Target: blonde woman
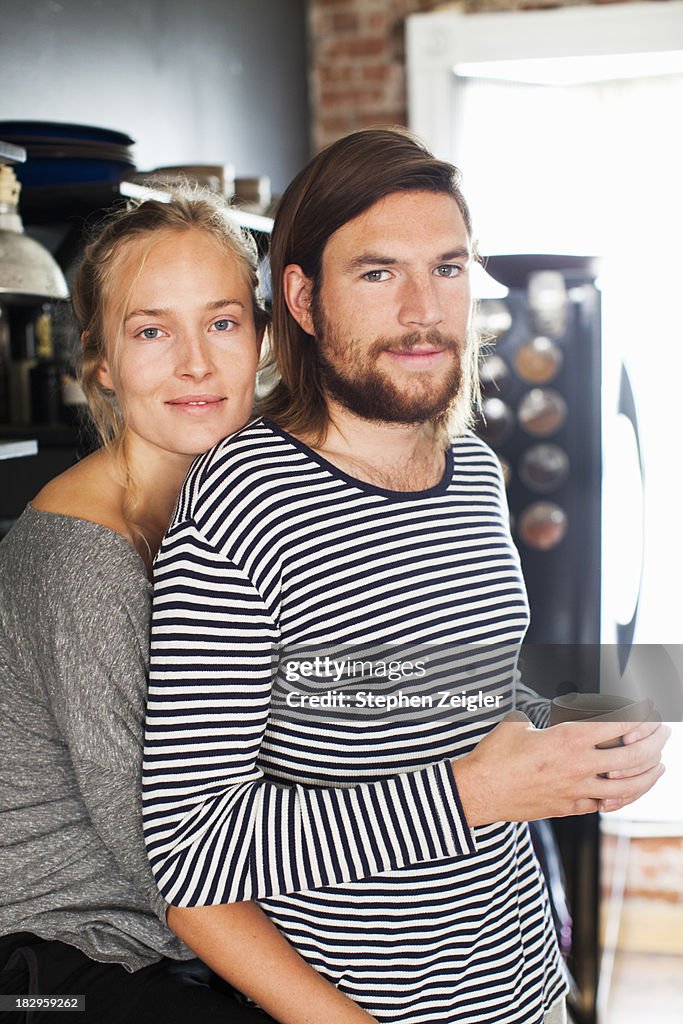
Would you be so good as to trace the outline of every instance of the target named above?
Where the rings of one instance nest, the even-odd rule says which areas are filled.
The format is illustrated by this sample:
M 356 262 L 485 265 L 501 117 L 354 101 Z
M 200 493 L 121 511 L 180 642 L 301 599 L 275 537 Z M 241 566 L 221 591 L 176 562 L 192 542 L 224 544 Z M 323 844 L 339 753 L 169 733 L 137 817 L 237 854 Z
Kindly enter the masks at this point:
M 244 1005 L 218 983 L 166 926 L 166 909 L 149 872 L 139 821 L 140 748 L 147 665 L 151 562 L 170 518 L 181 484 L 193 458 L 242 425 L 249 417 L 265 316 L 256 297 L 255 247 L 236 227 L 223 200 L 198 192 L 174 194 L 168 203 L 149 201 L 112 216 L 88 248 L 73 287 L 73 303 L 83 342 L 82 381 L 103 446 L 47 485 L 33 500 L 0 547 L 0 715 L 3 723 L 0 765 L 0 993 L 31 997 L 6 1019 L 41 1022 L 38 996 L 58 996 L 62 1010 L 71 1011 L 70 995 L 85 994 L 85 1012 L 66 1013 L 73 1021 L 262 1022 L 265 1016 Z

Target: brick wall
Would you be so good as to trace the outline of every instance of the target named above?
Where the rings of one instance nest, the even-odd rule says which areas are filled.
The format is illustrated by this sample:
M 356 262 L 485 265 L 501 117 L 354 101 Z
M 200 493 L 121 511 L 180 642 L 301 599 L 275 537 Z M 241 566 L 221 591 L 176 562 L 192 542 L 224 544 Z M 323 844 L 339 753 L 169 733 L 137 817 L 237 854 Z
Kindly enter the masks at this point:
M 378 124 L 406 124 L 404 21 L 409 14 L 449 7 L 468 13 L 474 12 L 578 5 L 588 0 L 463 0 L 459 3 L 445 3 L 434 0 L 308 0 L 310 49 L 311 141 L 315 151 L 352 130 Z
M 683 841 L 679 838 L 643 838 L 633 838 L 630 844 L 624 898 L 621 912 L 618 945 L 620 949 L 637 952 L 683 955 Z M 613 835 L 605 835 L 602 842 L 603 928 L 610 908 L 610 889 L 614 864 L 616 840 Z
M 650 838 L 636 837 L 630 841 L 626 887 L 626 896 L 635 899 L 654 898 L 683 905 L 683 840 L 677 837 L 659 838 Z M 610 881 L 614 863 L 616 840 L 612 835 L 604 835 L 602 844 L 603 864 L 603 882 L 607 888 Z

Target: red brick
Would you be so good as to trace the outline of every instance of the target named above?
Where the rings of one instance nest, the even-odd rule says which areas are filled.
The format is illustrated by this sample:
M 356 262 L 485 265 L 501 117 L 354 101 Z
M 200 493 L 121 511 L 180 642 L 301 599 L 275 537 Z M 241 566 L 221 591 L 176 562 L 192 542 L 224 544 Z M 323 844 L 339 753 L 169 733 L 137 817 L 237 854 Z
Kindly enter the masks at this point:
M 357 111 L 354 118 L 355 125 L 362 128 L 383 125 L 388 125 L 405 123 L 405 116 L 402 114 L 399 115 L 393 107 L 387 107 L 383 105 L 372 111 Z
M 360 70 L 362 79 L 366 81 L 379 82 L 385 82 L 389 80 L 392 75 L 392 67 L 388 62 L 363 66 Z
M 359 16 L 351 12 L 336 12 L 331 15 L 331 30 L 335 32 L 358 32 L 360 25 Z
M 367 29 L 373 33 L 382 34 L 387 34 L 389 27 L 389 19 L 386 12 L 374 12 L 367 15 L 365 19 L 365 25 Z
M 330 131 L 343 130 L 349 121 L 348 113 L 344 112 L 336 111 L 334 113 L 330 112 L 323 115 L 320 120 L 320 125 L 323 130 Z
M 376 57 L 387 52 L 387 42 L 384 38 L 372 37 L 357 37 L 349 39 L 338 39 L 326 47 L 326 53 L 329 58 L 346 57 Z
M 381 104 L 385 99 L 385 95 L 382 89 L 367 87 L 362 89 L 356 88 L 342 88 L 334 90 L 330 89 L 323 90 L 320 95 L 320 106 L 323 111 L 340 106 L 347 107 L 351 109 L 355 108 Z
M 314 73 L 323 84 L 345 83 L 352 82 L 357 76 L 357 68 L 352 64 L 339 64 L 326 63 L 319 64 Z
M 347 89 L 337 90 L 323 89 L 320 94 L 319 99 L 319 107 L 323 114 L 332 109 L 337 109 L 341 105 L 348 106 L 352 101 L 349 99 L 350 93 Z

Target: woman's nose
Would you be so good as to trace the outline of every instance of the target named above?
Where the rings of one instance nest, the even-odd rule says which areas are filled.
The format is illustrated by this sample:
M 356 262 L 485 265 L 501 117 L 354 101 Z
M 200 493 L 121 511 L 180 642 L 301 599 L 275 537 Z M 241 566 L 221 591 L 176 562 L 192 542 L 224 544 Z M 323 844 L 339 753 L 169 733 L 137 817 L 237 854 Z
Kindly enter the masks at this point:
M 214 369 L 210 345 L 207 339 L 200 334 L 188 331 L 179 341 L 176 369 L 178 375 L 201 379 L 208 375 Z

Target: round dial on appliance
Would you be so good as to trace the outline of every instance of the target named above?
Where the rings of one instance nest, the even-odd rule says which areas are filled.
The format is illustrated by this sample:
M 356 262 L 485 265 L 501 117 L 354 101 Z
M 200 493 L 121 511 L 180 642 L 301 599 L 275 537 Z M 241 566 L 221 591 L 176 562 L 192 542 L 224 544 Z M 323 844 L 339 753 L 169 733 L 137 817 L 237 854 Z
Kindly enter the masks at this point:
M 518 414 L 521 426 L 529 433 L 535 436 L 544 437 L 554 434 L 563 426 L 567 415 L 567 406 L 565 400 L 557 391 L 547 388 L 535 388 L 527 392 L 519 403 Z
M 520 514 L 518 530 L 520 538 L 530 547 L 540 550 L 550 550 L 559 544 L 563 539 L 567 530 L 568 522 L 566 514 L 562 508 L 553 502 L 540 501 L 529 506 Z
M 484 340 L 493 338 L 498 339 L 508 331 L 512 325 L 512 316 L 507 306 L 503 301 L 495 299 L 481 300 L 475 314 L 474 321 L 476 329 L 484 336 Z
M 544 384 L 556 377 L 562 368 L 563 354 L 559 346 L 549 338 L 539 335 L 520 347 L 515 354 L 514 360 L 516 371 L 522 379 L 534 384 Z
M 510 369 L 504 359 L 494 353 L 485 357 L 480 364 L 479 376 L 482 393 L 486 396 L 499 394 L 505 391 L 510 379 Z
M 502 442 L 512 433 L 515 425 L 515 418 L 514 413 L 510 406 L 497 397 L 483 399 L 481 413 L 478 421 L 477 430 L 481 437 L 493 446 Z
M 542 493 L 547 493 L 557 489 L 565 482 L 569 474 L 570 465 L 568 456 L 564 450 L 557 445 L 548 443 L 535 444 L 525 452 L 520 461 L 519 468 L 519 476 L 529 489 Z

